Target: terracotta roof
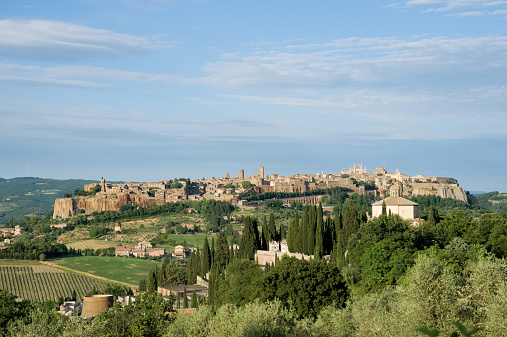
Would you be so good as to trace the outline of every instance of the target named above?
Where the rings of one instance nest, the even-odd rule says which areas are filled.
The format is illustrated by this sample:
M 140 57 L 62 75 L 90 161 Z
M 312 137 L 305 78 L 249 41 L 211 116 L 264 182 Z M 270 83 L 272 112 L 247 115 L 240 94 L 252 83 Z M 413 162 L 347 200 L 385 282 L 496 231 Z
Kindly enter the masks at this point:
M 405 198 L 392 196 L 380 201 L 378 201 L 372 204 L 372 206 L 382 206 L 383 202 L 385 201 L 386 206 L 417 206 L 418 204 Z

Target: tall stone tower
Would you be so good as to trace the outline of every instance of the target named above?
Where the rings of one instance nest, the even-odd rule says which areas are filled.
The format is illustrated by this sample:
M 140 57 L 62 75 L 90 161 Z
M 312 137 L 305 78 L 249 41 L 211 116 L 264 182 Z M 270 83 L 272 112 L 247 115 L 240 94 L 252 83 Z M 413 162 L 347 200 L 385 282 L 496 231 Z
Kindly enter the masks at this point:
M 264 166 L 260 166 L 259 175 L 261 178 L 264 178 Z
M 101 190 L 102 192 L 106 192 L 106 188 L 105 181 L 103 177 L 101 177 Z
M 239 171 L 239 179 L 244 179 L 244 171 L 245 170 L 241 169 Z

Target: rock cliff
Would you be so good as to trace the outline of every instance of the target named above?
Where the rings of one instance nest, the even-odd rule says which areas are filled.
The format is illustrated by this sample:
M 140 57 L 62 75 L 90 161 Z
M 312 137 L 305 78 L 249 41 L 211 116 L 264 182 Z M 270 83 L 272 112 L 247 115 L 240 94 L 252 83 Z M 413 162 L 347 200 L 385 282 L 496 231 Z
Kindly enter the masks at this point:
M 55 202 L 53 218 L 69 218 L 77 214 L 79 209 L 84 210 L 85 214 L 89 214 L 95 211 L 99 212 L 104 211 L 119 211 L 121 206 L 126 205 L 136 205 L 144 207 L 152 205 L 154 203 L 158 205 L 163 205 L 166 201 L 164 197 L 154 197 L 126 194 L 110 195 L 98 195 L 87 197 L 65 198 L 58 198 Z
M 424 195 L 434 195 L 439 196 L 442 198 L 449 198 L 466 202 L 468 201 L 466 193 L 462 188 L 456 185 L 452 184 L 445 184 L 423 183 L 414 183 L 412 190 L 408 193 L 413 196 Z

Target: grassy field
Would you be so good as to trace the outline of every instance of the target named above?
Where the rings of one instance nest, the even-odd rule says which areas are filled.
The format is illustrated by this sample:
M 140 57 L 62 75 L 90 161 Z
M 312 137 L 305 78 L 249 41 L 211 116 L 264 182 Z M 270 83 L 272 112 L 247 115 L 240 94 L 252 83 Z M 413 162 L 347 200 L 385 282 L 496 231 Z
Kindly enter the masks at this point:
M 154 269 L 156 265 L 161 266 L 161 263 L 148 260 L 144 260 L 132 258 L 114 257 L 84 256 L 76 256 L 50 260 L 51 262 L 59 266 L 65 267 L 80 272 L 88 273 L 100 277 L 115 281 L 127 283 L 133 287 L 137 287 L 141 279 L 147 278 L 150 270 Z
M 215 237 L 215 242 L 216 240 L 216 236 L 214 233 L 213 235 L 200 233 L 198 234 L 167 234 L 167 238 L 170 239 L 174 240 L 176 243 L 181 244 L 185 241 L 186 241 L 187 245 L 190 246 L 202 248 L 203 247 L 204 239 L 207 235 L 209 244 L 210 246 L 211 244 L 212 237 Z
M 94 287 L 99 290 L 103 290 L 106 286 L 106 283 L 94 279 L 64 271 L 38 263 L 24 263 L 34 261 L 8 261 L 2 260 L 0 267 L 0 289 L 4 289 L 20 298 L 35 301 L 56 300 L 60 297 L 64 298 L 71 295 L 74 289 L 79 299 Z

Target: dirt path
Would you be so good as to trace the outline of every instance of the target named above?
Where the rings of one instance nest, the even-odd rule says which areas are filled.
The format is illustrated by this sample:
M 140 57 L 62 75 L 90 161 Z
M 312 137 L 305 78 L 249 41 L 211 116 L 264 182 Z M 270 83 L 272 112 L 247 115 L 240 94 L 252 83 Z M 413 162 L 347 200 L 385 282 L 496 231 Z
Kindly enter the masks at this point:
M 41 261 L 41 263 L 52 267 L 67 271 L 76 274 L 92 278 L 108 283 L 114 283 L 129 287 L 133 290 L 137 289 L 137 285 L 127 283 L 113 280 L 98 276 L 93 274 L 75 270 L 67 267 L 64 267 L 48 261 Z

